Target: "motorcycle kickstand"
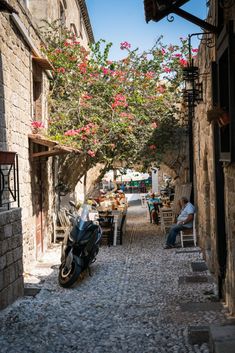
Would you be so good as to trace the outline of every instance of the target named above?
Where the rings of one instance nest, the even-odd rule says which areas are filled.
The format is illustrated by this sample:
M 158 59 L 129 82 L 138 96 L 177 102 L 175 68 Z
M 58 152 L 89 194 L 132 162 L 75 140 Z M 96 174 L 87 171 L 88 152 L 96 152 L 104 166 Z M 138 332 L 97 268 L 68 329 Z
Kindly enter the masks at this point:
M 87 267 L 89 268 L 87 268 L 89 276 L 92 277 L 92 275 L 90 266 Z

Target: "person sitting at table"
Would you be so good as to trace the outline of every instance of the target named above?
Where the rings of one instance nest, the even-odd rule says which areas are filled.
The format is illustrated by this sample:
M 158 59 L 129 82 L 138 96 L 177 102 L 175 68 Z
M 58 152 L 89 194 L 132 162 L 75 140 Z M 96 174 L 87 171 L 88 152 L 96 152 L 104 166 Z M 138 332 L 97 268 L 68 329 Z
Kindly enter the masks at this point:
M 166 245 L 165 243 L 164 249 L 170 249 L 175 247 L 175 244 L 176 238 L 180 231 L 185 229 L 189 229 L 193 227 L 193 222 L 195 210 L 195 207 L 188 201 L 187 197 L 182 197 L 179 201 L 180 207 L 181 205 L 181 210 L 177 218 L 177 223 L 171 226 L 171 227 L 167 236 Z
M 122 190 L 118 190 L 118 196 L 120 204 L 125 204 L 126 202 L 126 197 L 123 191 Z
M 159 224 L 158 216 L 159 210 L 158 208 L 161 201 L 160 197 L 155 196 L 155 194 L 154 193 L 150 193 L 150 196 L 147 201 L 148 203 L 149 208 L 150 216 L 151 221 L 156 224 Z
M 100 193 L 98 200 L 99 205 L 100 204 L 105 201 L 106 201 L 106 192 L 102 189 L 101 188 Z

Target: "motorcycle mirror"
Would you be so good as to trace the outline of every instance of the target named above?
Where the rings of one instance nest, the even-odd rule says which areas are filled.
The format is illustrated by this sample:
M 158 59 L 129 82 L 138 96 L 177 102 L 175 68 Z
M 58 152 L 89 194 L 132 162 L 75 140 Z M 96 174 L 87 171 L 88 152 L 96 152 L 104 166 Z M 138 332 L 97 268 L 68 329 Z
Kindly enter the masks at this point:
M 69 203 L 70 205 L 76 208 L 76 204 L 72 201 L 70 199 Z

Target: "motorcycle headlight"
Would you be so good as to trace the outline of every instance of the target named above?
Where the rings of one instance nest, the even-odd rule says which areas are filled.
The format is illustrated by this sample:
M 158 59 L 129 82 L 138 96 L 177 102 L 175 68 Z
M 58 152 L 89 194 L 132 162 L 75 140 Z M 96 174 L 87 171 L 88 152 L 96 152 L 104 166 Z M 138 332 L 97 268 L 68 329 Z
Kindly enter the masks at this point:
M 71 234 L 70 233 L 69 237 L 68 237 L 70 242 L 74 243 L 74 240 Z

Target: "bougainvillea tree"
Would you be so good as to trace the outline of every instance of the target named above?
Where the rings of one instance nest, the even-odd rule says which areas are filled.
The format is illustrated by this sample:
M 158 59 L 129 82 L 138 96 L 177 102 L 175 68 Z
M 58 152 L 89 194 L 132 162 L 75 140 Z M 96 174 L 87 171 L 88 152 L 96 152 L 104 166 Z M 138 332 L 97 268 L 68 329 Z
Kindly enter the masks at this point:
M 55 68 L 53 76 L 50 99 L 50 116 L 48 132 L 49 136 L 54 139 L 79 150 L 86 160 L 85 164 L 88 169 L 93 165 L 100 162 L 110 168 L 114 162 L 125 161 L 125 165 L 143 161 L 146 166 L 159 159 L 169 147 L 177 143 L 177 139 L 184 129 L 177 113 L 178 105 L 181 96 L 182 76 L 182 69 L 187 63 L 187 43 L 182 38 L 181 45 L 163 45 L 161 37 L 149 51 L 141 52 L 137 49 L 132 49 L 130 43 L 123 41 L 119 48 L 127 53 L 124 59 L 110 62 L 109 55 L 111 44 L 102 40 L 90 45 L 89 51 L 83 48 L 77 38 L 68 31 L 58 31 L 52 26 L 50 31 L 47 31 L 47 45 L 46 53 Z

